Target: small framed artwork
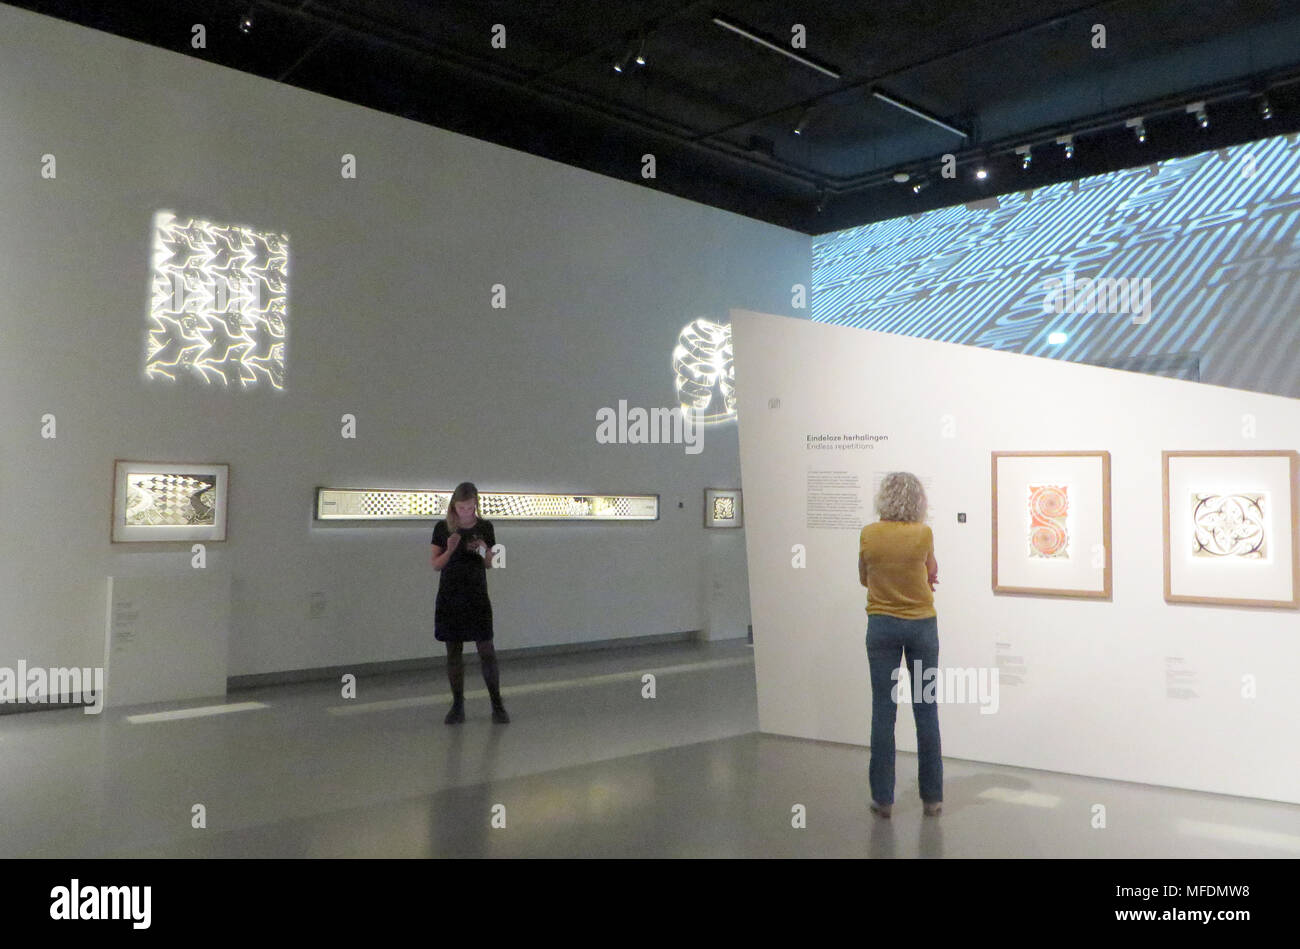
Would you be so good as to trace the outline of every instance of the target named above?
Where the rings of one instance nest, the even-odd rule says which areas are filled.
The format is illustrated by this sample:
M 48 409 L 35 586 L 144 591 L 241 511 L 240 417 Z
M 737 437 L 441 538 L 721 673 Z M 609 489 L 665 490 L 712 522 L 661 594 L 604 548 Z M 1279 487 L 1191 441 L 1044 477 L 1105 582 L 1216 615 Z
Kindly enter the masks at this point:
M 1073 451 L 1065 452 L 992 452 L 992 583 L 993 593 L 1112 600 L 1110 454 L 1104 451 Z
M 1268 451 L 1162 451 L 1163 480 L 1164 599 L 1169 602 L 1198 603 L 1300 609 L 1300 521 L 1297 516 L 1297 481 L 1300 477 L 1300 453 L 1290 450 Z
M 119 460 L 115 464 L 112 542 L 220 541 L 226 540 L 227 504 L 230 466 L 223 464 L 160 463 Z
M 709 528 L 739 528 L 743 526 L 742 493 L 740 489 L 722 489 L 706 488 L 704 500 L 704 527 Z

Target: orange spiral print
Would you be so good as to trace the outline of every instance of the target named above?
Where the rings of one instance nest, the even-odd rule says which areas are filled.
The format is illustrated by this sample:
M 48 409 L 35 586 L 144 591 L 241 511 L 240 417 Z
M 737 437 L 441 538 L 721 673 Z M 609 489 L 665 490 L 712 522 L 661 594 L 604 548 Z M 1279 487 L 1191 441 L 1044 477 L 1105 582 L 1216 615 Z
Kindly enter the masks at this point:
M 1029 492 L 1031 556 L 1055 558 L 1064 557 L 1067 540 L 1065 521 L 1068 510 L 1068 486 L 1044 485 L 1029 485 Z

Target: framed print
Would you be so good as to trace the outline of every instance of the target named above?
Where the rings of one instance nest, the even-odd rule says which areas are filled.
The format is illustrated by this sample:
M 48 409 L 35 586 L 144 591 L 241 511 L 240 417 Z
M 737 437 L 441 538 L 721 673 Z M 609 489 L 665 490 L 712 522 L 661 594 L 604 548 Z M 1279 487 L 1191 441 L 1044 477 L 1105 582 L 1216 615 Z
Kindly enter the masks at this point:
M 994 594 L 1030 595 L 1103 599 L 1112 599 L 1110 453 L 1103 451 L 1071 451 L 1067 452 L 992 452 L 992 585 Z
M 543 494 L 511 492 L 479 492 L 479 508 L 481 516 L 495 520 L 635 522 L 657 520 L 659 515 L 659 495 Z M 317 487 L 315 517 L 319 521 L 392 521 L 433 520 L 445 517 L 452 494 L 452 490 L 419 490 Z
M 223 464 L 161 463 L 117 460 L 115 464 L 112 535 L 112 542 L 222 541 L 226 539 L 227 502 L 230 466 Z
M 704 527 L 709 528 L 739 528 L 743 526 L 743 509 L 740 489 L 722 489 L 706 488 L 704 499 Z
M 1290 450 L 1266 451 L 1162 451 L 1163 480 L 1164 597 L 1166 601 L 1300 609 L 1300 532 L 1297 517 L 1297 481 L 1300 476 L 1300 453 Z

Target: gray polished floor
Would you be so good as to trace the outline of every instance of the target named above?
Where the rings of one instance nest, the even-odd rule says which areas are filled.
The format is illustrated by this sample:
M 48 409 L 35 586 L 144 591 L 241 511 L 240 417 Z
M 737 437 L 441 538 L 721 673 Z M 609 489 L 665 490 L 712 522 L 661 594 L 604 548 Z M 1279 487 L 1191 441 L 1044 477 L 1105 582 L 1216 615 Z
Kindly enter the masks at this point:
M 915 789 L 915 756 L 899 753 L 898 803 L 891 821 L 875 820 L 867 810 L 867 748 L 758 734 L 752 650 L 740 642 L 642 647 L 532 659 L 502 658 L 503 695 L 513 723 L 494 726 L 472 649 L 467 658 L 467 723 L 450 728 L 441 722 L 449 701 L 445 680 L 428 673 L 360 680 L 355 700 L 324 683 L 233 692 L 226 703 L 261 703 L 260 707 L 181 719 L 140 721 L 136 715 L 169 709 L 139 708 L 87 716 L 74 709 L 0 716 L 0 856 L 55 857 L 483 857 L 1294 857 L 1300 855 L 1300 807 L 946 759 L 944 814 L 925 819 Z M 1093 829 L 1090 807 L 1106 801 L 1108 828 Z M 657 698 L 642 699 L 642 674 L 656 675 Z M 805 808 L 806 827 L 791 826 L 796 804 Z

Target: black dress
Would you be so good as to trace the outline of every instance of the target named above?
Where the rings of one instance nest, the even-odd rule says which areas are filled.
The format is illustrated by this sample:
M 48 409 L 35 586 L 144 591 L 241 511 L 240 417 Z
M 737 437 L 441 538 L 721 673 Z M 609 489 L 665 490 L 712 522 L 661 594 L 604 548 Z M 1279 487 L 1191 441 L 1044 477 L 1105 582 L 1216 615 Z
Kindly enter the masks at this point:
M 435 607 L 435 638 L 439 641 L 467 642 L 493 639 L 493 616 L 488 594 L 484 559 L 470 549 L 481 539 L 491 548 L 495 545 L 495 532 L 490 522 L 481 518 L 471 527 L 458 529 L 461 541 L 442 569 Z M 440 520 L 435 528 L 431 542 L 445 551 L 450 536 L 445 520 Z

